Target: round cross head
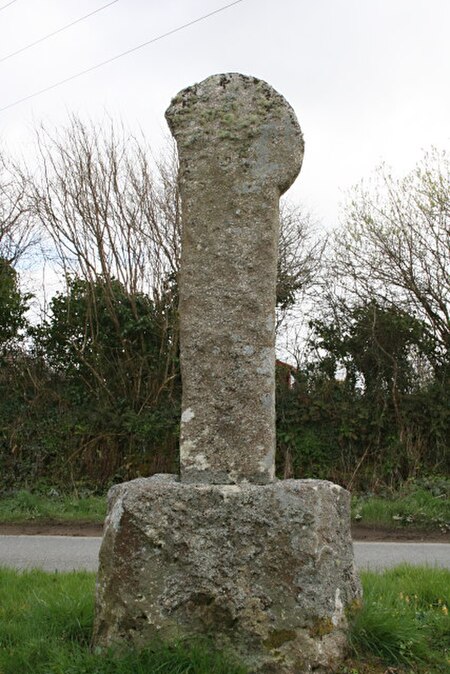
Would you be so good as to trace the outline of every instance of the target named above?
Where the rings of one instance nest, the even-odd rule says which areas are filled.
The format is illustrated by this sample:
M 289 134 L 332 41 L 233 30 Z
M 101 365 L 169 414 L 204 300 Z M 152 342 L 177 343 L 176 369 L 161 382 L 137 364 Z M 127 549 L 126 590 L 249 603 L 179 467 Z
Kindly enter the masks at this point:
M 304 144 L 301 130 L 293 109 L 281 95 L 265 82 L 257 78 L 236 73 L 214 75 L 181 91 L 173 100 L 165 115 L 172 133 L 177 141 L 181 161 L 186 153 L 192 160 L 196 156 L 203 157 L 207 154 L 226 158 L 230 170 L 241 168 L 250 174 L 254 181 L 265 186 L 274 185 L 281 194 L 289 188 L 299 173 L 303 158 Z

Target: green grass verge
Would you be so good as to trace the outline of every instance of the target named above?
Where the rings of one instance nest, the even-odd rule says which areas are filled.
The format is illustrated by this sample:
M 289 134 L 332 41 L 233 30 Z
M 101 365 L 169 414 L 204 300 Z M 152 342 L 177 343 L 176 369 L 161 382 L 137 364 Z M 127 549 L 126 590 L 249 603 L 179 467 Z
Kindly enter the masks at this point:
M 405 483 L 399 491 L 392 493 L 387 492 L 382 496 L 368 495 L 354 496 L 352 500 L 352 521 L 370 526 L 423 528 L 439 531 L 450 531 L 450 478 L 441 478 L 424 479 Z M 12 495 L 0 498 L 0 522 L 18 522 L 52 520 L 70 522 L 76 522 L 82 520 L 94 523 L 102 523 L 106 514 L 106 496 L 88 494 L 81 496 L 73 494 L 62 494 L 51 488 L 33 492 L 21 490 Z
M 450 671 L 450 571 L 443 569 L 435 569 L 402 565 L 381 573 L 365 572 L 361 574 L 364 590 L 364 603 L 362 611 L 356 611 L 351 620 L 351 644 L 354 654 L 361 658 L 373 657 L 378 658 L 388 665 L 396 666 L 403 665 L 407 672 L 423 672 L 429 674 Z
M 142 653 L 128 652 L 120 656 L 92 651 L 90 647 L 93 613 L 94 574 L 85 573 L 49 574 L 37 571 L 20 573 L 10 570 L 0 570 L 0 674 L 126 674 L 245 674 L 246 670 L 224 655 L 212 652 L 206 643 L 182 643 L 170 646 L 157 643 Z M 388 666 L 409 674 L 438 674 L 450 671 L 450 621 L 448 615 L 450 600 L 450 572 L 446 570 L 404 566 L 378 574 L 366 572 L 362 574 L 365 597 L 363 608 L 351 616 L 351 638 L 352 658 L 340 669 L 342 673 L 384 672 Z
M 381 525 L 391 527 L 429 528 L 442 531 L 450 531 L 450 479 L 446 478 L 424 479 L 405 483 L 399 491 L 378 496 L 370 495 L 354 496 L 352 500 L 352 521 L 371 526 Z
M 106 496 L 98 496 L 90 495 L 82 497 L 74 495 L 52 494 L 50 489 L 50 495 L 41 493 L 32 493 L 26 490 L 20 490 L 12 496 L 5 497 L 0 499 L 0 522 L 18 522 L 46 520 L 69 521 L 75 522 L 80 520 L 96 523 L 102 523 L 106 514 Z
M 90 644 L 93 616 L 94 574 L 82 572 L 58 574 L 49 574 L 38 571 L 20 573 L 4 569 L 0 571 L 0 674 L 245 674 L 245 670 L 221 654 L 212 652 L 205 643 L 182 643 L 171 646 L 158 644 L 141 653 L 130 651 L 120 656 L 109 653 L 92 651 Z

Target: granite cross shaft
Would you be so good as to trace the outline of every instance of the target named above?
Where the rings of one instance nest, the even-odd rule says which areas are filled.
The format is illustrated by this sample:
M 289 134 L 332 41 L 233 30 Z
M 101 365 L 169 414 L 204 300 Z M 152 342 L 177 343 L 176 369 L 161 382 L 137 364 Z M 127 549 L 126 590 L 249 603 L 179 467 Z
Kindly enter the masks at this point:
M 266 83 L 255 78 L 233 73 L 214 76 L 179 93 L 165 114 L 178 146 L 183 229 L 179 287 L 180 342 L 182 383 L 182 409 L 180 449 L 180 472 L 182 482 L 224 484 L 247 482 L 263 484 L 273 480 L 275 448 L 275 316 L 280 196 L 292 183 L 300 171 L 303 155 L 303 139 L 295 114 L 285 99 Z

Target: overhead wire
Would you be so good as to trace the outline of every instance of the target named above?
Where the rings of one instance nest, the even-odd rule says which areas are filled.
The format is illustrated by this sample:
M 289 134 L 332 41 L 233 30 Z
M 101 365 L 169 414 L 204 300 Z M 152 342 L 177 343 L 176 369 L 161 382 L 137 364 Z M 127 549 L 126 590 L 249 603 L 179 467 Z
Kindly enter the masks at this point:
M 210 17 L 226 10 L 245 1 L 243 0 L 234 0 L 234 1 L 215 10 L 186 23 L 125 51 L 117 55 L 74 74 L 33 93 L 16 100 L 5 106 L 0 108 L 0 113 L 5 111 L 22 103 L 76 79 L 84 75 L 96 70 L 129 54 L 136 52 L 144 47 L 161 40 L 202 21 Z
M 4 5 L 0 7 L 0 11 L 1 11 L 5 9 L 16 2 L 18 1 L 16 0 L 11 0 L 11 1 Z
M 101 11 L 118 2 L 120 0 L 112 0 L 112 1 L 81 17 L 67 24 L 24 46 L 0 58 L 0 63 L 1 63 L 33 47 L 62 32 Z

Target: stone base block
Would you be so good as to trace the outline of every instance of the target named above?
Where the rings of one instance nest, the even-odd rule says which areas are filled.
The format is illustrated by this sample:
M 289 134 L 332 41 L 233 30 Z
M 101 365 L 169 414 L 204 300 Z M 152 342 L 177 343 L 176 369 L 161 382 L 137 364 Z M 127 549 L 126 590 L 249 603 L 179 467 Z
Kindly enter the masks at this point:
M 278 481 L 267 485 L 198 485 L 181 483 L 174 475 L 157 475 L 150 478 L 136 480 L 113 487 L 109 495 L 109 509 L 101 548 L 97 591 L 94 642 L 101 646 L 125 644 L 140 648 L 158 638 L 169 640 L 197 634 L 210 634 L 217 648 L 231 651 L 254 672 L 269 674 L 297 674 L 334 671 L 344 653 L 347 641 L 346 609 L 359 601 L 361 590 L 355 570 L 350 530 L 350 499 L 347 491 L 327 481 L 307 480 Z

